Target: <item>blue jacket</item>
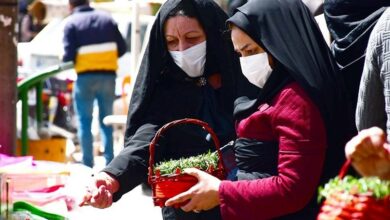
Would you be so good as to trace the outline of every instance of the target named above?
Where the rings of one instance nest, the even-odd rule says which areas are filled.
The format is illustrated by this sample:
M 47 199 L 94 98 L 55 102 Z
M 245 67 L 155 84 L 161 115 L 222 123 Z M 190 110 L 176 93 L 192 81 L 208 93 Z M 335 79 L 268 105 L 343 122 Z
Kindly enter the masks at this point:
M 69 16 L 64 29 L 64 36 L 63 40 L 65 53 L 63 57 L 63 61 L 73 61 L 75 65 L 75 69 L 77 73 L 93 72 L 98 71 L 116 71 L 118 67 L 117 62 L 118 57 L 122 56 L 126 51 L 126 44 L 115 22 L 108 13 L 96 10 L 87 5 L 83 5 L 75 8 L 73 14 Z

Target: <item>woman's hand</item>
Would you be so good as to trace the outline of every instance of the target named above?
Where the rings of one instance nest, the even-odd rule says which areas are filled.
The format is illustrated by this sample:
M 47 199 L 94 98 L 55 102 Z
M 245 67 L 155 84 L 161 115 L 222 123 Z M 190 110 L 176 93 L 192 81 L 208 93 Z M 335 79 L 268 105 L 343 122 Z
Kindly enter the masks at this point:
M 377 176 L 382 179 L 390 179 L 390 145 L 386 143 L 386 135 L 381 129 L 376 127 L 373 127 L 369 129 L 363 130 L 356 136 L 349 141 L 346 146 L 345 150 L 347 158 L 351 159 L 353 167 L 362 175 L 365 176 Z
M 113 193 L 115 193 L 119 188 L 119 182 L 107 173 L 103 172 L 101 172 L 94 176 L 94 177 L 91 185 L 87 187 L 87 189 L 83 197 L 81 203 L 80 201 L 79 206 L 87 205 L 88 204 L 96 208 L 102 208 L 100 209 L 106 208 L 111 206 L 113 201 L 112 200 Z
M 203 210 L 208 210 L 213 208 L 219 205 L 219 192 L 218 192 L 221 181 L 217 178 L 207 173 L 194 168 L 184 169 L 184 172 L 197 178 L 198 179 L 198 183 L 185 192 L 182 193 L 166 201 L 165 206 L 172 206 L 175 204 L 181 203 L 190 200 L 187 204 L 181 207 L 184 211 L 188 212 L 190 211 L 199 212 Z

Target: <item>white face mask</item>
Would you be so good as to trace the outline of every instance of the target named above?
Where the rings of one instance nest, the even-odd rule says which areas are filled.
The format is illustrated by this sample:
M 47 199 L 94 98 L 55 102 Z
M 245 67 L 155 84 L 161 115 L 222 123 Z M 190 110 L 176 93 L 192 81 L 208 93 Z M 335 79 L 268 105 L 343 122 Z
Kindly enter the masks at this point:
M 203 42 L 189 48 L 183 51 L 169 51 L 174 61 L 188 76 L 193 77 L 198 77 L 202 75 L 203 75 L 204 68 L 206 60 L 206 41 L 203 41 Z
M 263 52 L 258 54 L 253 55 L 244 57 L 240 57 L 240 62 L 242 71 L 244 75 L 249 81 L 251 83 L 255 85 L 260 88 L 264 88 L 263 87 L 268 79 L 272 71 L 272 69 L 269 64 L 268 60 L 268 56 L 267 53 Z

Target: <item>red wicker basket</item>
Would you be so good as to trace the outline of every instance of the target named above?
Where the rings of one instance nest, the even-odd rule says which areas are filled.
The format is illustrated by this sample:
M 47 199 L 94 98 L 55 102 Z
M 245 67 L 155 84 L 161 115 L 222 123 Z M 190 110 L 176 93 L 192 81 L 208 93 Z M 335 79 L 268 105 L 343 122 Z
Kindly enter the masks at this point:
M 158 130 L 155 136 L 152 140 L 150 144 L 149 149 L 150 154 L 149 161 L 148 181 L 151 186 L 152 190 L 154 205 L 157 206 L 163 207 L 166 200 L 182 192 L 186 191 L 190 188 L 197 183 L 198 180 L 194 177 L 190 175 L 186 174 L 178 174 L 162 175 L 154 173 L 154 166 L 155 146 L 159 139 L 161 135 L 167 130 L 172 127 L 182 124 L 193 124 L 201 126 L 205 130 L 210 134 L 212 138 L 218 154 L 218 167 L 209 169 L 205 171 L 220 179 L 225 179 L 226 175 L 224 165 L 222 159 L 222 154 L 220 150 L 220 143 L 215 132 L 211 129 L 207 123 L 197 119 L 186 118 L 184 119 L 176 120 L 166 124 Z M 175 207 L 177 207 L 184 205 L 180 204 Z
M 390 195 L 380 199 L 374 198 L 373 193 L 364 193 L 345 191 L 335 191 L 329 195 L 323 203 L 319 214 L 316 220 L 344 220 L 348 219 L 371 220 L 390 220 Z M 343 166 L 339 174 L 339 179 L 343 179 L 350 165 L 351 161 L 347 160 Z

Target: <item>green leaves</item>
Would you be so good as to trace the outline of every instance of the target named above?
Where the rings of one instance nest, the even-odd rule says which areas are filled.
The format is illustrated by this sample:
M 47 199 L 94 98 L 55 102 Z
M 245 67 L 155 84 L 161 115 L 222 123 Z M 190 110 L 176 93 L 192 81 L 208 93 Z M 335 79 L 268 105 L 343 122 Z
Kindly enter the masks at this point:
M 318 203 L 324 198 L 328 198 L 332 194 L 336 192 L 344 192 L 352 194 L 368 193 L 372 193 L 373 197 L 378 199 L 382 199 L 386 196 L 390 195 L 390 181 L 382 180 L 376 177 L 372 177 L 358 178 L 351 176 L 346 176 L 341 180 L 337 177 L 332 179 L 323 187 L 319 187 Z
M 203 154 L 200 155 L 187 158 L 181 158 L 177 160 L 172 160 L 166 161 L 159 163 L 155 166 L 154 171 L 155 172 L 159 171 L 161 175 L 172 174 L 176 174 L 178 169 L 181 171 L 186 168 L 197 168 L 201 170 L 205 171 L 211 167 L 215 169 L 218 167 L 218 154 L 215 152 L 210 152 Z

